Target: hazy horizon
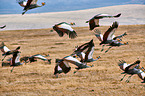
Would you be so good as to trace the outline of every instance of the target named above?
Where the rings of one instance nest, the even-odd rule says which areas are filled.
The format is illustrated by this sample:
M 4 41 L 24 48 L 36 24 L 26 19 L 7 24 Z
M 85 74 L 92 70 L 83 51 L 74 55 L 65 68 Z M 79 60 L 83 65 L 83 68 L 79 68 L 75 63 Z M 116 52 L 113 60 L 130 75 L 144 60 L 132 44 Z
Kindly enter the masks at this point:
M 117 20 L 119 23 L 119 25 L 130 25 L 141 24 L 145 24 L 144 22 L 145 20 L 145 5 L 134 4 L 132 4 L 127 5 L 122 5 L 106 7 L 89 9 L 76 11 L 58 12 L 52 12 L 37 14 L 36 13 L 32 14 L 26 14 L 22 16 L 21 14 L 16 14 L 0 15 L 0 25 L 7 25 L 7 27 L 3 30 L 14 30 L 31 29 L 37 29 L 48 28 L 52 28 L 53 25 L 62 22 L 74 22 L 77 24 L 73 27 L 81 27 L 88 26 L 87 22 L 86 24 L 85 22 L 97 14 L 104 13 L 108 14 L 113 15 L 120 13 L 122 14 L 120 17 L 120 18 L 104 19 L 100 20 L 101 27 L 102 26 L 107 25 L 111 25 L 112 23 L 113 22 Z

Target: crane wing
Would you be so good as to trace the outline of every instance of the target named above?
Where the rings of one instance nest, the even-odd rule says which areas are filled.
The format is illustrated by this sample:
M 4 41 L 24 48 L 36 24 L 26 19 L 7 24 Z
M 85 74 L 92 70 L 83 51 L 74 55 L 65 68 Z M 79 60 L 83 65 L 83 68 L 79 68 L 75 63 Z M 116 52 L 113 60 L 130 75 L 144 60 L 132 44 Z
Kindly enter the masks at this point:
M 6 25 L 5 25 L 1 27 L 0 28 L 1 29 L 2 29 L 6 27 Z
M 37 4 L 37 1 L 39 0 L 32 0 L 31 4 Z
M 71 27 L 68 23 L 63 22 L 58 24 L 54 26 L 53 25 L 53 29 L 58 33 L 61 38 L 64 34 L 65 33 L 70 36 L 68 37 L 72 39 L 75 38 L 76 38 L 77 34 Z
M 4 54 L 9 51 L 11 51 L 9 48 L 8 49 L 4 43 L 3 41 L 0 46 L 0 48 L 3 54 Z
M 13 66 L 21 65 L 20 60 L 20 53 L 21 52 L 17 51 L 13 53 L 13 57 L 12 57 L 10 65 Z
M 107 30 L 103 36 L 103 41 L 112 40 L 114 37 L 115 30 L 118 28 L 118 22 L 113 22 L 112 26 Z
M 100 41 L 102 42 L 103 40 L 103 36 L 100 31 L 100 30 L 97 29 L 93 31 L 96 33 L 94 34 L 99 40 Z
M 92 40 L 86 43 L 81 45 L 82 46 L 77 47 L 77 50 L 76 48 L 75 52 L 79 51 L 80 52 L 84 52 L 86 54 L 87 51 L 89 47 L 90 47 L 94 46 L 93 39 Z
M 47 59 L 43 56 L 39 54 L 35 55 L 32 56 L 38 59 L 42 59 L 40 60 L 46 61 Z
M 131 64 L 128 64 L 123 60 L 119 62 L 118 65 L 120 68 L 121 69 L 124 71 L 126 70 L 124 69 L 130 65 Z
M 115 17 L 116 18 L 121 16 L 121 13 L 118 14 L 113 16 L 114 15 L 104 14 L 98 14 L 95 16 L 93 17 L 96 19 L 108 18 L 112 18 Z
M 54 70 L 54 74 L 60 73 L 64 72 L 65 74 L 69 72 L 71 69 L 71 67 L 70 67 L 68 62 L 63 60 L 61 60 L 61 61 L 57 63 Z

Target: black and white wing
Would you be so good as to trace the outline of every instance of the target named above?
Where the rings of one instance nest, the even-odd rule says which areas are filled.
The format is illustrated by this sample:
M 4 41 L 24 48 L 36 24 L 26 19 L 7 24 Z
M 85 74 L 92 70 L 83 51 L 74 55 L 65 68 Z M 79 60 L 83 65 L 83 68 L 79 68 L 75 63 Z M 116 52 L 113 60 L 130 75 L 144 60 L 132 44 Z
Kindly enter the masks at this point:
M 99 24 L 99 19 L 108 18 L 116 18 L 121 16 L 121 13 L 118 14 L 113 16 L 114 15 L 104 14 L 98 14 L 96 15 L 88 21 L 86 21 L 86 23 L 90 22 L 89 23 L 90 30 L 92 30 L 96 27 L 97 27 L 101 26 Z
M 101 30 L 96 29 L 95 31 L 94 29 L 95 35 L 99 40 L 100 41 L 102 42 L 103 40 L 103 36 L 100 31 Z
M 121 69 L 124 71 L 126 70 L 124 69 L 130 65 L 131 64 L 127 64 L 124 60 L 120 61 L 120 59 L 118 65 L 120 68 Z
M 27 5 L 27 1 L 25 0 L 16 0 L 16 1 L 21 7 L 25 7 Z
M 6 53 L 11 51 L 4 43 L 3 41 L 0 46 L 0 48 L 2 52 L 3 55 L 6 54 Z
M 103 41 L 111 40 L 115 37 L 114 34 L 116 30 L 118 27 L 118 22 L 114 21 L 116 22 L 113 22 L 112 26 L 107 30 L 103 36 Z
M 19 51 L 15 51 L 14 53 L 13 51 L 13 56 L 10 63 L 11 66 L 18 66 L 23 64 L 24 63 L 20 63 L 20 52 Z
M 6 27 L 6 25 L 2 26 L 1 25 L 0 29 L 2 29 Z
M 141 68 L 139 68 L 141 73 L 137 74 L 139 77 L 140 78 L 144 81 L 141 83 L 145 83 L 145 70 L 142 66 Z
M 87 66 L 86 63 L 83 63 L 81 62 L 75 58 L 71 56 L 66 56 L 68 57 L 64 57 L 63 60 L 73 64 L 79 67 L 78 68 L 78 69 L 89 68 L 91 66 Z
M 32 57 L 43 60 L 44 61 L 48 60 L 46 59 L 48 58 L 44 58 L 46 57 L 39 54 L 35 54 L 37 55 L 33 55 Z
M 53 25 L 53 29 L 58 33 L 61 38 L 64 34 L 65 33 L 68 35 L 70 36 L 68 37 L 72 39 L 77 37 L 77 33 L 73 30 L 75 29 L 71 29 L 73 28 L 67 23 L 63 22 L 58 24 L 54 26 Z
M 70 67 L 68 62 L 63 60 L 61 60 L 58 62 L 57 63 L 54 69 L 54 74 L 55 76 L 58 72 L 59 74 L 63 72 L 65 73 L 65 74 L 69 72 L 71 69 L 71 67 Z

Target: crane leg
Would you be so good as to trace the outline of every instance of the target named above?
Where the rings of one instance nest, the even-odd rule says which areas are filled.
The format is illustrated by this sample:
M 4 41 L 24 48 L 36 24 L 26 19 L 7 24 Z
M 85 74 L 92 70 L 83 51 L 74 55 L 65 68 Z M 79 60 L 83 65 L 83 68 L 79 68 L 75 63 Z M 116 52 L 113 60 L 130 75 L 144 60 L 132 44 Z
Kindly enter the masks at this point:
M 13 68 L 11 69 L 11 73 L 12 72 L 15 66 L 13 66 Z
M 23 12 L 22 15 L 24 15 L 27 11 L 27 10 Z
M 102 48 L 101 53 L 104 49 L 104 46 L 106 45 L 103 45 Z
M 2 62 L 5 58 L 6 56 L 6 54 L 2 60 Z
M 132 75 L 131 76 L 130 75 L 126 81 L 128 84 L 129 82 L 129 81 Z
M 127 74 L 126 73 L 120 81 L 122 81 Z
M 111 47 L 109 47 L 105 52 L 106 54 L 109 50 L 109 49 L 113 48 Z

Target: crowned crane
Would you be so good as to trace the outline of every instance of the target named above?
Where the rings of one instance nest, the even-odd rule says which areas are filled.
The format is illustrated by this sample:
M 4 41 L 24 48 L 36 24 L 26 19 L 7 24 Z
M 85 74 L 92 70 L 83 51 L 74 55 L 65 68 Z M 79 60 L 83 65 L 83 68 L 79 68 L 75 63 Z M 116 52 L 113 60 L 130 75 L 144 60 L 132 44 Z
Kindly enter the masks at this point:
M 92 40 L 84 44 L 83 44 L 75 49 L 75 50 L 73 54 L 75 54 L 79 57 L 81 58 L 81 62 L 90 62 L 97 61 L 100 57 L 100 55 L 97 59 L 93 59 L 92 55 L 93 56 L 94 49 L 94 45 L 93 38 Z
M 77 33 L 74 31 L 75 30 L 71 28 L 73 27 L 69 26 L 73 24 L 69 24 L 65 22 L 61 22 L 61 23 L 54 25 L 53 28 L 58 34 L 60 37 L 64 37 L 62 36 L 66 33 L 68 36 L 69 34 L 69 38 L 73 39 L 77 37 Z
M 62 73 L 66 73 L 65 74 L 69 72 L 71 69 L 71 68 L 68 63 L 69 62 L 67 62 L 62 59 L 60 59 L 60 60 L 56 62 L 56 65 L 54 69 L 54 74 L 57 78 L 58 76 L 58 74 Z
M 104 50 L 104 46 L 106 45 L 110 46 L 108 49 L 108 50 L 105 51 L 105 53 L 109 51 L 110 48 L 114 47 L 112 46 L 116 46 L 127 45 L 128 43 L 128 42 L 123 44 L 122 42 L 121 44 L 122 39 L 121 38 L 126 35 L 127 35 L 126 32 L 123 34 L 115 37 L 114 32 L 115 34 L 115 32 L 118 27 L 118 22 L 114 21 L 116 22 L 113 22 L 112 26 L 110 26 L 110 27 L 104 34 L 103 36 L 100 31 L 96 29 L 94 32 L 95 32 L 95 36 L 101 41 L 100 45 L 103 45 L 102 48 L 101 52 L 102 51 Z
M 37 61 L 37 59 L 39 59 L 45 61 L 47 61 L 50 65 L 51 63 L 51 59 L 44 58 L 47 56 L 43 56 L 39 54 L 37 54 L 29 57 L 26 56 L 21 58 L 20 57 L 20 61 L 25 63 L 25 64 L 29 62 L 31 62 L 29 63 Z
M 6 25 L 2 26 L 1 25 L 0 29 L 2 29 L 6 27 Z
M 39 7 L 41 7 L 45 5 L 45 2 L 40 3 L 43 5 L 37 5 L 37 1 L 39 0 L 26 0 L 28 1 L 24 0 L 17 0 L 17 2 L 18 2 L 20 6 L 24 7 L 23 11 L 24 10 L 25 11 L 21 14 L 24 15 L 28 10 L 33 9 Z
M 9 66 L 14 68 L 11 69 L 11 73 L 16 65 L 17 66 L 24 64 L 20 62 L 20 51 L 17 51 L 21 48 L 18 49 L 13 51 L 12 54 L 13 55 L 12 58 L 11 57 L 8 61 L 7 59 L 8 62 L 7 63 L 3 62 L 2 61 L 2 66 L 6 64 L 11 65 Z
M 1 60 L 3 61 L 6 56 L 13 54 L 13 52 L 19 50 L 20 48 L 20 46 L 18 46 L 15 50 L 11 50 L 8 48 L 6 46 L 3 41 L 0 46 L 0 50 L 2 51 L 2 56 L 3 56 L 5 57 Z
M 138 67 L 140 63 L 140 60 L 135 61 L 133 64 L 128 64 L 123 60 L 118 63 L 118 64 L 121 70 L 122 69 L 124 72 L 120 74 L 125 74 L 121 80 L 121 82 L 128 73 L 130 75 L 126 81 L 128 83 L 132 75 L 137 74 L 138 74 L 142 73 L 140 69 Z
M 23 63 L 20 62 L 20 52 L 17 50 L 16 49 L 13 53 L 13 56 L 10 63 L 11 64 L 9 65 L 14 67 L 11 69 L 11 73 L 12 72 L 15 66 L 19 66 L 23 64 Z
M 100 14 L 96 15 L 88 21 L 86 21 L 86 23 L 90 22 L 89 23 L 90 30 L 92 30 L 96 27 L 97 27 L 101 26 L 99 24 L 99 19 L 108 18 L 116 18 L 121 16 L 121 13 L 118 14 L 114 16 L 106 14 Z
M 88 66 L 86 63 L 82 62 L 79 61 L 79 60 L 74 57 L 70 55 L 71 56 L 67 56 L 62 59 L 58 61 L 54 69 L 54 75 L 57 76 L 59 76 L 57 75 L 63 72 L 66 74 L 67 73 L 71 70 L 71 66 L 70 68 L 69 63 L 76 65 L 78 67 L 75 69 L 80 70 L 81 69 L 93 67 L 93 64 L 92 66 Z M 78 71 L 73 72 L 75 73 Z

